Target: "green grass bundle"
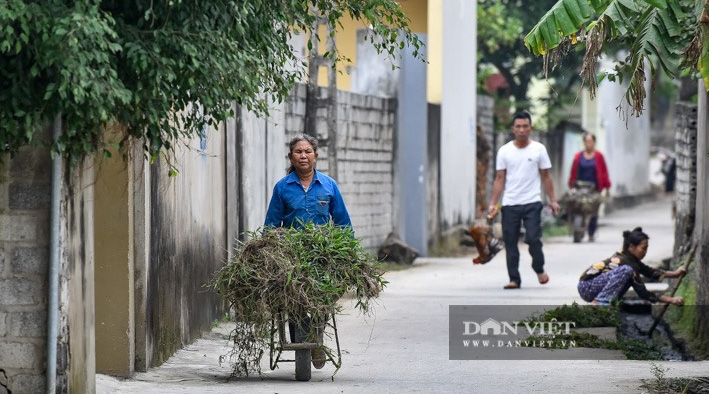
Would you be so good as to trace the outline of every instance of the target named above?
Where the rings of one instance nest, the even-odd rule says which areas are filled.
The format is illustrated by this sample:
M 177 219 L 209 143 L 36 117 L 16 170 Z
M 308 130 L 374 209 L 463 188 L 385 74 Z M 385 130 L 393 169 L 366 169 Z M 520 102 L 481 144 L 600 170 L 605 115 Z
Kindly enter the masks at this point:
M 331 224 L 319 226 L 308 223 L 302 229 L 266 228 L 251 234 L 248 241 L 237 241 L 232 258 L 216 275 L 210 285 L 226 299 L 232 319 L 238 324 L 230 339 L 235 344 L 230 355 L 234 361 L 234 375 L 247 375 L 251 372 L 260 372 L 260 362 L 263 355 L 269 349 L 271 333 L 271 322 L 274 314 L 285 312 L 302 316 L 308 315 L 313 319 L 322 319 L 327 315 L 337 313 L 341 307 L 337 302 L 346 292 L 352 292 L 357 301 L 356 306 L 364 313 L 369 312 L 372 298 L 376 298 L 386 283 L 382 278 L 375 259 L 364 250 L 349 228 L 340 228 Z
M 575 323 L 575 328 L 602 327 L 620 327 L 620 320 L 617 308 L 611 307 L 601 308 L 591 305 L 582 305 L 574 302 L 570 305 L 562 305 L 554 309 L 547 310 L 537 316 L 533 316 L 527 319 L 527 321 L 550 321 L 555 318 L 558 321 L 570 321 Z

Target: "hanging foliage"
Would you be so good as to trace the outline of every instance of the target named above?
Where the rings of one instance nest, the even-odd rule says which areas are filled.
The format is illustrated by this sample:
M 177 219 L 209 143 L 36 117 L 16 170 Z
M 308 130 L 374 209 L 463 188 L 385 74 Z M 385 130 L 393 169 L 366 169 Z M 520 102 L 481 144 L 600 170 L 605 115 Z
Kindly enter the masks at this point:
M 709 23 L 706 0 L 559 0 L 532 29 L 525 38 L 526 47 L 535 54 L 552 58 L 565 45 L 585 44 L 586 52 L 581 74 L 593 97 L 598 82 L 604 78 L 628 84 L 626 100 L 631 107 L 631 114 L 639 116 L 642 112 L 647 93 L 645 87 L 647 66 L 651 75 L 655 76 L 657 64 L 671 77 L 684 73 L 698 71 L 709 90 L 709 46 L 707 42 Z M 597 60 L 609 43 L 616 51 L 625 50 L 625 56 L 616 62 L 612 70 L 599 72 L 597 68 Z
M 418 49 L 422 43 L 409 29 L 408 20 L 394 0 L 271 0 L 253 1 L 231 0 L 74 0 L 3 0 L 0 9 L 0 149 L 14 154 L 22 146 L 36 142 L 36 133 L 60 112 L 64 121 L 62 138 L 54 143 L 52 151 L 75 160 L 103 149 L 102 130 L 107 123 L 118 122 L 128 130 L 119 147 L 134 139 L 143 144 L 147 155 L 154 159 L 162 152 L 170 154 L 178 141 L 196 136 L 207 125 L 214 125 L 233 115 L 234 102 L 263 115 L 268 109 L 267 98 L 281 102 L 304 70 L 289 42 L 290 36 L 304 32 L 313 23 L 316 13 L 328 15 L 328 24 L 336 28 L 341 17 L 348 15 L 372 28 L 370 39 L 378 51 L 397 56 L 399 47 L 408 43 Z

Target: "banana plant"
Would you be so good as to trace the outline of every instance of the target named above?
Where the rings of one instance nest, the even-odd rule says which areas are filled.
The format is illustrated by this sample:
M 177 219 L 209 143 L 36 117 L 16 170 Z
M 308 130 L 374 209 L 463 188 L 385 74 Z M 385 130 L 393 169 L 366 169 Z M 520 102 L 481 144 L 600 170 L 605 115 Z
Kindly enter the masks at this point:
M 670 76 L 698 70 L 709 90 L 709 83 L 709 0 L 559 0 L 532 29 L 525 38 L 525 46 L 536 55 L 545 56 L 545 66 L 549 60 L 555 61 L 573 45 L 584 44 L 586 49 L 581 72 L 582 81 L 588 84 L 592 99 L 598 83 L 603 78 L 628 84 L 626 99 L 632 110 L 631 114 L 640 115 L 644 109 L 646 68 L 649 64 L 651 76 L 655 74 L 657 64 Z M 597 73 L 597 61 L 608 43 L 619 53 L 625 53 L 624 58 L 618 59 L 611 72 Z

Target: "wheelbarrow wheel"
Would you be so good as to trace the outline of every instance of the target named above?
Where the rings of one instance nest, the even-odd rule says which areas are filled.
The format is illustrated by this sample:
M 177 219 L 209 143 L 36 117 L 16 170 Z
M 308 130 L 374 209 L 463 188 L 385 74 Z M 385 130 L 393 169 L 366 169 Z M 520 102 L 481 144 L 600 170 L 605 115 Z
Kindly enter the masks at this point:
M 295 350 L 295 376 L 297 381 L 309 381 L 311 378 L 311 366 L 312 358 L 310 349 L 305 349 L 303 350 Z M 299 343 L 306 342 L 309 331 L 308 327 L 303 327 L 303 322 L 294 324 L 294 338 L 293 342 Z
M 585 232 L 584 224 L 584 219 L 582 215 L 578 214 L 573 217 L 573 243 L 579 243 L 583 239 Z
M 295 350 L 295 375 L 297 381 L 309 381 L 311 378 L 311 350 Z

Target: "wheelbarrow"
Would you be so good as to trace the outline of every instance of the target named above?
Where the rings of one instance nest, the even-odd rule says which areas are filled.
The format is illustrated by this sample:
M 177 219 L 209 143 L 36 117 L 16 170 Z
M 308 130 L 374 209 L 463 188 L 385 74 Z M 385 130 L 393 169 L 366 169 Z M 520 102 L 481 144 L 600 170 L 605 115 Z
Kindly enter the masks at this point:
M 577 180 L 572 188 L 565 193 L 560 200 L 566 211 L 569 225 L 572 231 L 574 243 L 579 243 L 584 237 L 588 224 L 592 217 L 597 216 L 602 199 L 600 194 L 595 188 L 595 184 L 589 182 Z
M 287 362 L 295 362 L 295 377 L 297 381 L 309 381 L 311 377 L 311 365 L 319 361 L 323 362 L 315 367 L 319 369 L 326 362 L 331 362 L 338 370 L 341 365 L 341 352 L 335 317 L 334 313 L 326 316 L 325 322 L 321 323 L 315 330 L 310 330 L 314 322 L 310 316 L 306 315 L 291 314 L 290 319 L 287 313 L 278 313 L 272 317 L 270 339 L 270 370 L 277 369 L 278 363 Z M 336 345 L 336 358 L 330 349 L 323 345 L 323 339 L 325 331 L 330 329 L 333 331 Z M 326 360 L 312 360 L 312 351 L 320 348 Z M 294 359 L 283 359 L 283 351 L 294 351 Z M 286 323 L 290 327 L 286 335 Z

